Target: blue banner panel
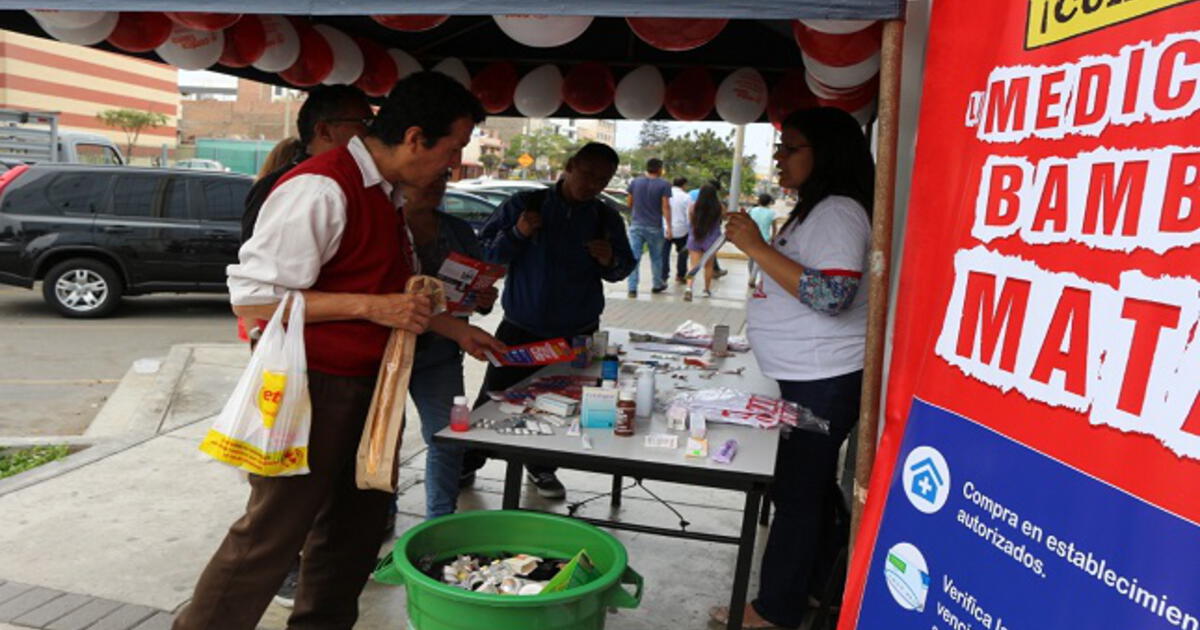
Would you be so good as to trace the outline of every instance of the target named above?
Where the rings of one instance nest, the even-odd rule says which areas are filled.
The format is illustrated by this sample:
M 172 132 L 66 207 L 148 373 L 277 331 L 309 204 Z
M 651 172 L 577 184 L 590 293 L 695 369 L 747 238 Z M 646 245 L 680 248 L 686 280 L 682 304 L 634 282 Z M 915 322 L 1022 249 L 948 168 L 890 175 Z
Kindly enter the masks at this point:
M 925 630 L 1171 629 L 1200 630 L 1200 527 L 964 418 L 918 400 L 913 404 L 869 570 L 858 629 Z
M 675 3 L 669 2 L 649 3 L 632 0 L 595 0 L 591 2 L 566 2 L 562 0 L 525 0 L 521 2 L 486 0 L 424 0 L 420 2 L 399 2 L 391 0 L 40 0 L 33 7 L 51 9 L 145 11 L 205 11 L 209 12 L 320 15 L 421 14 L 486 15 L 517 13 L 545 15 L 586 15 L 616 17 L 640 16 L 655 17 L 696 17 L 746 19 L 895 19 L 903 15 L 903 0 L 692 0 Z M 31 9 L 28 1 L 0 0 L 0 9 Z

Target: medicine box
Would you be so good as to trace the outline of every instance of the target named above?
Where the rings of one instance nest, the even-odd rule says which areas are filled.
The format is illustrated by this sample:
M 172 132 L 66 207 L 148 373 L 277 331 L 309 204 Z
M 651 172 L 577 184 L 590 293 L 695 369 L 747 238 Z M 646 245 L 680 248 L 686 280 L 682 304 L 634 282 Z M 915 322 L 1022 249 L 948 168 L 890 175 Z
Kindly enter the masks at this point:
M 618 390 L 614 388 L 584 387 L 582 395 L 581 410 L 581 425 L 585 428 L 612 428 L 615 424 Z
M 579 404 L 576 400 L 559 394 L 549 393 L 538 395 L 533 406 L 538 410 L 552 414 L 565 417 L 573 415 L 578 411 Z

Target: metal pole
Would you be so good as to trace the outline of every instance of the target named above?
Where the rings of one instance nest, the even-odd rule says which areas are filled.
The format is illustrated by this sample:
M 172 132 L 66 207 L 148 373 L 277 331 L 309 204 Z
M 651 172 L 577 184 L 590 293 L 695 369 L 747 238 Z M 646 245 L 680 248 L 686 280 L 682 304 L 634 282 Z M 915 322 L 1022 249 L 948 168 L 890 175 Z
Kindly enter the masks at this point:
M 739 208 L 740 191 L 742 180 L 742 161 L 744 148 L 745 134 L 745 124 L 738 124 L 736 128 L 734 144 L 733 165 L 727 209 L 730 212 L 736 212 Z
M 879 125 L 871 249 L 869 260 L 869 304 L 865 362 L 858 433 L 851 536 L 852 550 L 867 497 L 867 491 L 876 453 L 886 338 L 889 297 L 890 265 L 892 254 L 892 229 L 895 195 L 899 114 L 904 25 L 902 19 L 885 22 L 883 31 L 878 118 Z

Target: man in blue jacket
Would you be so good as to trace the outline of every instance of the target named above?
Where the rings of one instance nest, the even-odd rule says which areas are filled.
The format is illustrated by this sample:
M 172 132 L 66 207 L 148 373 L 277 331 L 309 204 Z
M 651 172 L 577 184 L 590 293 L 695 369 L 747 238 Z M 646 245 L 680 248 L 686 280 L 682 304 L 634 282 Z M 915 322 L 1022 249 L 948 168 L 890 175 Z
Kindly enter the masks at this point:
M 597 198 L 610 181 L 620 161 L 614 149 L 602 143 L 588 143 L 567 161 L 562 179 L 552 188 L 520 193 L 505 201 L 486 223 L 479 234 L 488 261 L 509 266 L 502 298 L 504 317 L 494 336 L 509 346 L 562 337 L 589 335 L 597 330 L 604 305 L 603 281 L 617 282 L 626 278 L 636 265 L 621 216 Z M 487 392 L 507 389 L 540 369 L 536 367 L 499 367 L 488 366 L 476 407 L 488 401 Z M 564 499 L 566 490 L 556 477 L 554 467 L 527 466 L 529 478 L 543 498 Z M 472 484 L 476 470 L 486 461 L 486 454 L 470 450 L 464 460 L 463 486 Z

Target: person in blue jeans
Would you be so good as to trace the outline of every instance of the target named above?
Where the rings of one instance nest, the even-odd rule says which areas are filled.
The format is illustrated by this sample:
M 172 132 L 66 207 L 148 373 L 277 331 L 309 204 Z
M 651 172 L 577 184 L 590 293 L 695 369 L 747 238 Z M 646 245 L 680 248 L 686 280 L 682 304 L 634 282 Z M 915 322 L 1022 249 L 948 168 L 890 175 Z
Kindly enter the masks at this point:
M 433 518 L 453 513 L 456 507 L 464 451 L 463 447 L 434 443 L 433 435 L 448 426 L 454 397 L 464 395 L 463 370 L 463 352 L 455 341 L 432 332 L 426 332 L 417 338 L 409 392 L 419 414 L 422 436 L 427 446 L 425 471 L 426 503 L 426 518 Z M 434 277 L 452 251 L 477 260 L 484 260 L 483 249 L 471 226 L 465 221 L 438 210 L 447 182 L 442 180 L 432 186 L 424 188 L 405 188 L 404 218 L 410 231 L 422 274 Z M 487 314 L 497 298 L 497 290 L 492 288 L 478 296 L 476 312 Z
M 670 183 L 662 178 L 663 161 L 657 158 L 650 158 L 646 164 L 646 174 L 634 179 L 628 187 L 628 204 L 632 211 L 632 216 L 629 229 L 629 240 L 636 263 L 628 279 L 628 294 L 630 298 L 637 298 L 640 263 L 644 249 L 648 249 L 651 262 L 652 292 L 657 294 L 666 290 L 666 284 L 663 280 L 663 250 L 668 240 L 673 238 L 672 232 L 670 199 L 672 192 Z

